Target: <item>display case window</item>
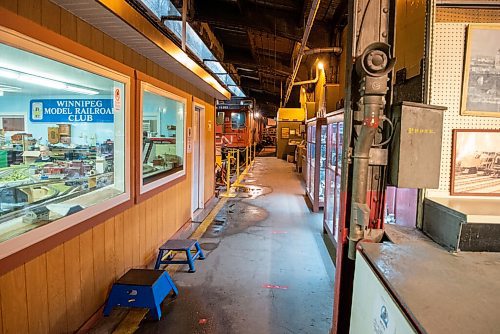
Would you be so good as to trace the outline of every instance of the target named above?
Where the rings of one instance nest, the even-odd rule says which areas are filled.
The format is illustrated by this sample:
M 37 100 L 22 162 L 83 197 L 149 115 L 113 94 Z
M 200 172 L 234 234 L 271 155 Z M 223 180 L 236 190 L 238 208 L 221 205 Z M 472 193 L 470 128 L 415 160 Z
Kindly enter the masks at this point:
M 217 112 L 216 124 L 219 125 L 223 125 L 224 123 L 225 113 L 223 112 Z
M 329 229 L 331 233 L 334 233 L 334 223 L 335 205 L 336 169 L 337 145 L 337 123 L 328 124 L 327 145 L 327 157 L 328 161 L 326 169 L 326 173 L 325 202 L 324 212 L 325 222 Z
M 344 128 L 343 122 L 338 122 L 337 153 L 337 158 L 336 179 L 335 184 L 336 182 L 335 191 L 335 211 L 334 238 L 337 243 L 338 239 L 338 236 L 341 210 L 341 187 L 342 165 L 342 161 L 344 152 L 343 151 L 343 141 L 344 139 L 343 134 Z
M 130 198 L 126 164 L 126 92 L 130 78 L 37 42 L 23 40 L 0 30 L 0 115 L 1 119 L 0 140 L 0 244 L 34 229 L 36 234 L 24 239 L 34 242 L 91 217 Z M 19 40 L 20 48 L 1 43 L 9 35 L 9 43 Z M 49 59 L 40 54 L 51 54 Z M 27 50 L 36 50 L 36 54 Z
M 169 182 L 172 180 L 185 174 L 185 142 L 184 138 L 186 105 L 186 100 L 182 98 L 147 83 L 142 82 L 142 120 L 143 118 L 142 137 L 141 172 L 142 178 L 143 192 Z
M 231 126 L 233 130 L 242 129 L 246 127 L 245 121 L 246 115 L 245 117 L 245 112 L 232 112 L 231 115 Z

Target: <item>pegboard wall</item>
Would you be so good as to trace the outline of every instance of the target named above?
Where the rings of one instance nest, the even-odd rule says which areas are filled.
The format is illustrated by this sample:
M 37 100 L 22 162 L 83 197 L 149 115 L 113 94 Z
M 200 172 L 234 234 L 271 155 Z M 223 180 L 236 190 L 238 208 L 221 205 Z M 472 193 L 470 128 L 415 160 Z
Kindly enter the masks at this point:
M 436 8 L 436 22 L 455 22 L 478 23 L 496 23 L 500 22 L 500 9 L 485 9 L 477 8 L 479 9 L 469 8 Z
M 460 116 L 460 110 L 463 72 L 465 53 L 466 31 L 467 23 L 447 23 L 435 22 L 433 26 L 429 62 L 430 78 L 428 90 L 429 104 L 448 107 L 444 117 L 443 140 L 439 189 L 427 190 L 426 196 L 450 196 L 450 189 L 452 158 L 452 129 L 500 129 L 500 118 L 471 116 Z

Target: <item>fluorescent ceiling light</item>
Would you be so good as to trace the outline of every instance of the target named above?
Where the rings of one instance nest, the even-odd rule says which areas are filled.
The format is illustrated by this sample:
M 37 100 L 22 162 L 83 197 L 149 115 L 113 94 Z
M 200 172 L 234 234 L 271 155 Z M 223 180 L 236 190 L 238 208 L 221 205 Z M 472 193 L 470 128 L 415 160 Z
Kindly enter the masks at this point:
M 26 73 L 5 68 L 0 68 L 0 77 L 11 79 L 15 79 L 19 81 L 55 89 L 65 90 L 71 92 L 89 95 L 96 95 L 100 93 L 98 91 L 86 88 L 70 85 L 64 82 L 52 79 L 45 78 L 37 75 Z
M 84 94 L 91 95 L 95 95 L 99 94 L 99 92 L 94 90 L 74 86 L 66 85 L 64 89 L 68 91 Z
M 14 71 L 2 68 L 0 68 L 0 76 L 5 78 L 12 79 L 16 79 L 19 77 L 19 73 Z
M 0 91 L 7 92 L 17 92 L 21 91 L 21 89 L 20 87 L 12 86 L 8 85 L 0 84 Z
M 24 82 L 52 88 L 64 90 L 66 86 L 63 82 L 58 81 L 32 75 L 28 74 L 20 74 L 18 78 L 16 78 L 20 81 Z

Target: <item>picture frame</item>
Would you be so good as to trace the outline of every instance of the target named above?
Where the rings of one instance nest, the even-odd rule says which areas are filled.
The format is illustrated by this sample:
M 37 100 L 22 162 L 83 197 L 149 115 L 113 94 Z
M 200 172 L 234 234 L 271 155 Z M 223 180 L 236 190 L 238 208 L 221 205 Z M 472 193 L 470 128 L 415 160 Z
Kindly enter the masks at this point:
M 497 73 L 500 73 L 500 24 L 470 24 L 467 29 L 466 50 L 464 65 L 464 71 L 462 89 L 461 114 L 466 115 L 479 116 L 500 117 L 500 91 L 497 87 L 500 83 L 500 79 Z
M 295 136 L 296 134 L 296 130 L 294 129 L 290 129 L 290 134 L 291 136 Z
M 453 143 L 450 194 L 460 196 L 500 196 L 500 147 L 498 144 L 500 141 L 500 129 L 496 130 L 462 129 L 460 130 L 453 130 Z
M 282 139 L 286 139 L 290 138 L 290 128 L 286 127 L 282 127 L 284 128 L 281 128 L 281 137 Z

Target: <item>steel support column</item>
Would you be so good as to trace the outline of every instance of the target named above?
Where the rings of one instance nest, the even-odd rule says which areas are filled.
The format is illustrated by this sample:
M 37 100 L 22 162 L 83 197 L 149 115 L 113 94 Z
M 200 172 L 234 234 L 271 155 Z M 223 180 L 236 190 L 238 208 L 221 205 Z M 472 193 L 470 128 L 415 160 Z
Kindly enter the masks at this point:
M 332 329 L 331 333 L 349 333 L 354 272 L 354 259 L 356 243 L 366 237 L 366 230 L 382 228 L 385 184 L 385 166 L 373 166 L 368 163 L 370 148 L 384 139 L 379 129 L 391 102 L 390 78 L 389 71 L 393 64 L 391 51 L 384 57 L 377 48 L 387 49 L 387 44 L 392 42 L 392 36 L 394 8 L 395 0 L 354 0 L 348 2 L 348 31 L 347 46 L 342 46 L 347 53 L 345 100 L 344 134 L 341 189 L 341 212 L 339 226 L 339 237 L 337 249 L 334 308 Z

